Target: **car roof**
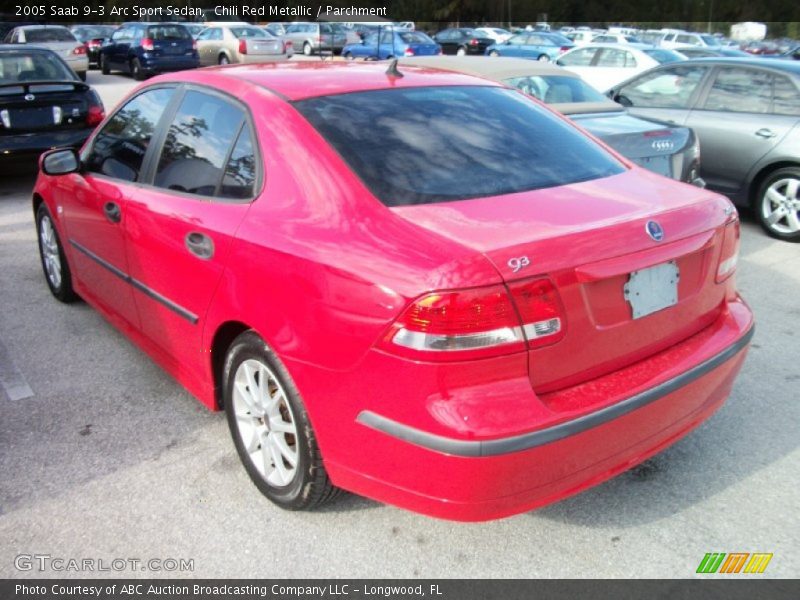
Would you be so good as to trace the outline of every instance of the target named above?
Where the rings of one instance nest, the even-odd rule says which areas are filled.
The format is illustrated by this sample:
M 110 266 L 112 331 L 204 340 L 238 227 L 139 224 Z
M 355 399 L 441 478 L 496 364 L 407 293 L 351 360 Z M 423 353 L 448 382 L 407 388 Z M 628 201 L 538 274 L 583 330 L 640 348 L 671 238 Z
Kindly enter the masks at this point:
M 398 77 L 387 74 L 387 64 L 374 62 L 272 62 L 234 65 L 185 71 L 159 77 L 162 81 L 190 81 L 208 85 L 224 85 L 224 78 L 234 78 L 268 89 L 289 101 L 293 101 L 316 97 L 385 89 L 408 88 L 436 86 L 500 86 L 493 82 L 468 75 L 427 68 L 400 65 L 399 70 L 403 77 Z
M 506 57 L 464 56 L 443 56 L 430 56 L 403 58 L 399 61 L 401 66 L 405 64 L 429 68 L 448 70 L 490 79 L 500 81 L 510 78 L 533 75 L 556 75 L 575 78 L 580 77 L 576 74 L 552 64 L 526 59 Z
M 38 24 L 34 25 L 26 25 L 15 27 L 14 29 L 22 30 L 26 31 L 30 30 L 45 29 L 64 29 L 68 30 L 68 28 L 64 26 L 60 25 L 50 24 Z
M 744 65 L 749 67 L 764 68 L 789 72 L 795 74 L 800 75 L 800 64 L 796 61 L 787 61 L 770 59 L 766 59 L 755 57 L 704 57 L 692 59 L 691 64 L 730 65 Z

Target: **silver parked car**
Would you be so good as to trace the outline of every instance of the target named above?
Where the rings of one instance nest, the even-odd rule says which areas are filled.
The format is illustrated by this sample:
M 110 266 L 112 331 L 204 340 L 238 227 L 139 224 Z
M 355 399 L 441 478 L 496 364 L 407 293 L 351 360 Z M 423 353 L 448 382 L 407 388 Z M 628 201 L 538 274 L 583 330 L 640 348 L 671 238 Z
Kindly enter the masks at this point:
M 707 58 L 663 65 L 615 86 L 607 92 L 608 96 L 627 108 L 633 114 L 648 118 L 655 118 L 690 127 L 696 131 L 700 142 L 702 160 L 700 173 L 710 188 L 728 195 L 737 205 L 751 207 L 765 230 L 774 237 L 800 243 L 800 62 L 750 58 Z
M 304 55 L 309 56 L 321 52 L 340 52 L 348 42 L 348 37 L 346 28 L 329 23 L 295 22 L 287 26 L 283 38 L 290 41 L 298 52 L 302 51 Z
M 84 44 L 78 40 L 72 32 L 65 27 L 57 25 L 28 25 L 17 27 L 9 31 L 5 39 L 5 43 L 18 44 L 30 44 L 50 49 L 60 56 L 75 73 L 79 76 L 81 80 L 85 81 L 89 65 L 87 50 Z
M 293 48 L 291 42 L 276 37 L 264 29 L 246 24 L 232 24 L 228 25 L 216 24 L 205 28 L 198 36 L 196 40 L 201 66 L 243 63 L 270 62 L 289 59 L 293 54 Z
M 403 58 L 400 63 L 455 71 L 490 79 L 518 89 L 544 102 L 570 119 L 637 164 L 665 176 L 700 186 L 705 185 L 699 177 L 699 148 L 695 134 L 688 128 L 633 116 L 590 86 L 577 75 L 552 64 L 527 59 L 513 58 L 436 56 Z

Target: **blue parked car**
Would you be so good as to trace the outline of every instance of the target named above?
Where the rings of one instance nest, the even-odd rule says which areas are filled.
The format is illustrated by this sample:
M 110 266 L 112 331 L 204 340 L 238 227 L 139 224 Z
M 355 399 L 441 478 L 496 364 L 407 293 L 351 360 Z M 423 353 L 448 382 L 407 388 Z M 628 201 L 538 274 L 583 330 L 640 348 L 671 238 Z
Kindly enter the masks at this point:
M 110 42 L 102 47 L 100 53 L 100 66 L 103 74 L 109 74 L 113 69 L 129 73 L 137 80 L 142 80 L 151 75 L 162 72 L 197 68 L 200 64 L 196 43 L 189 30 L 183 25 L 176 23 L 158 23 L 137 22 L 124 24 L 112 34 Z
M 545 62 L 555 61 L 561 54 L 573 48 L 575 44 L 570 40 L 559 33 L 535 32 L 523 32 L 513 36 L 504 42 L 491 45 L 486 49 L 485 54 L 489 56 L 501 56 L 533 59 Z
M 441 46 L 423 32 L 391 29 L 384 29 L 379 33 L 370 34 L 360 43 L 347 45 L 343 48 L 342 55 L 347 59 L 361 58 L 368 59 L 384 59 L 408 56 L 428 56 L 442 54 Z M 377 42 L 380 35 L 380 43 Z

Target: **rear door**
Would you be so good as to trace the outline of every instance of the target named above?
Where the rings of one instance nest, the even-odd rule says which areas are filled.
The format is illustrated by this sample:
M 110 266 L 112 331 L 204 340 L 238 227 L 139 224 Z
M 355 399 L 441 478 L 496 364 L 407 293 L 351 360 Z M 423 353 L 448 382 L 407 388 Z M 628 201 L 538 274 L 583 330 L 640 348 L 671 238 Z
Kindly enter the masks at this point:
M 778 113 L 773 108 L 773 87 L 793 89 L 795 95 L 800 94 L 788 77 L 761 69 L 742 66 L 727 66 L 715 69 L 710 85 L 701 98 L 696 108 L 689 114 L 686 124 L 697 132 L 701 145 L 701 175 L 712 188 L 731 194 L 737 193 L 743 186 L 750 171 L 755 164 L 782 141 L 797 122 L 797 117 Z
M 163 129 L 159 152 L 148 167 L 150 186 L 129 200 L 126 224 L 128 260 L 131 275 L 136 282 L 135 300 L 141 317 L 143 333 L 180 365 L 198 369 L 205 359 L 200 355 L 202 327 L 210 301 L 223 272 L 233 237 L 256 192 L 259 161 L 251 119 L 246 109 L 233 98 L 205 88 L 187 87 L 176 103 L 177 109 Z
M 111 44 L 104 52 L 108 62 L 116 67 L 123 66 L 127 66 L 128 57 L 133 39 L 133 27 L 127 26 L 119 29 L 112 34 Z

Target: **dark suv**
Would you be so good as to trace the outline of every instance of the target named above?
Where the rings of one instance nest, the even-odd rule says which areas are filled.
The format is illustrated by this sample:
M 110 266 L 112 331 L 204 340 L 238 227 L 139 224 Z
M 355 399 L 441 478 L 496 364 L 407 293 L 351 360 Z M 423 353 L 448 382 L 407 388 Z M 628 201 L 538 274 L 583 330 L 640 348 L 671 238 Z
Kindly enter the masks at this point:
M 100 65 L 103 75 L 115 70 L 131 73 L 135 79 L 140 80 L 159 72 L 191 69 L 199 67 L 199 58 L 196 43 L 188 29 L 181 24 L 169 23 L 154 23 L 139 22 L 124 24 L 112 34 L 110 43 L 101 48 Z

